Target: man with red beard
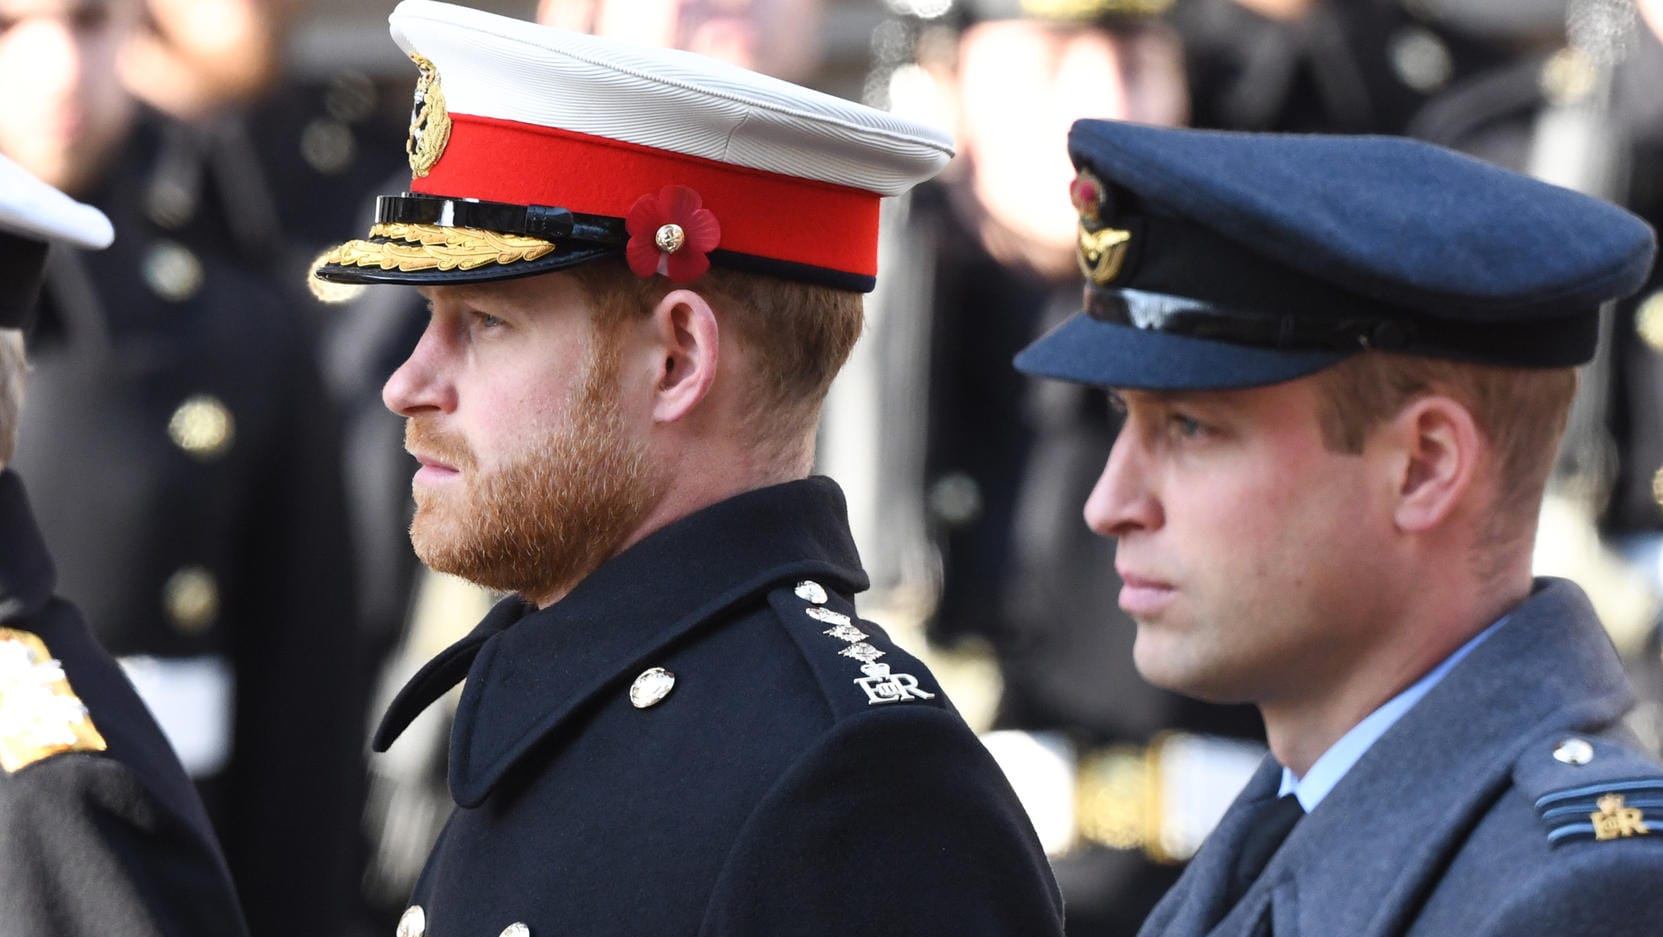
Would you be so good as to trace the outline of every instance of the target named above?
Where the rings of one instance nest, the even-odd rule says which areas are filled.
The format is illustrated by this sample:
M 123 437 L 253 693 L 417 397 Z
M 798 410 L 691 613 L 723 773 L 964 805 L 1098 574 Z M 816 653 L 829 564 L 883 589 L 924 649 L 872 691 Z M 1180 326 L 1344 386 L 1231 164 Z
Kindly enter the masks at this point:
M 411 192 L 381 198 L 370 235 L 332 249 L 314 271 L 327 282 L 416 284 L 431 315 L 417 346 L 384 387 L 387 406 L 407 418 L 407 446 L 417 460 L 412 544 L 428 566 L 510 593 L 471 634 L 433 659 L 394 700 L 374 742 L 383 751 L 423 709 L 466 678 L 452 733 L 449 784 L 455 804 L 397 929 L 405 937 L 499 931 L 505 935 L 1060 934 L 1060 899 L 1041 850 L 1009 786 L 924 666 L 856 615 L 851 597 L 866 586 L 835 483 L 808 475 L 819 403 L 861 329 L 861 293 L 874 283 L 878 202 L 939 170 L 952 148 L 939 131 L 686 53 L 632 48 L 425 0 L 407 0 L 391 15 L 393 37 L 420 68 L 410 142 Z

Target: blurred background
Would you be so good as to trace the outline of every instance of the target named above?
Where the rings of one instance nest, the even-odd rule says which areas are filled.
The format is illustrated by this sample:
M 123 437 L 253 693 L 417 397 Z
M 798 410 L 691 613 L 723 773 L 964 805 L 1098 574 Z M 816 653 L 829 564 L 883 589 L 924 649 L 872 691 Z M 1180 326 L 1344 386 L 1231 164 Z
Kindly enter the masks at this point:
M 36 368 L 18 461 L 61 569 L 61 585 L 134 678 L 200 785 L 224 842 L 257 936 L 389 934 L 450 801 L 444 786 L 446 712 L 437 706 L 386 755 L 367 756 L 364 741 L 386 698 L 428 657 L 471 628 L 493 597 L 418 568 L 405 538 L 410 472 L 399 420 L 381 408 L 379 387 L 419 334 L 422 304 L 397 288 L 309 295 L 304 273 L 324 248 L 367 229 L 373 196 L 406 187 L 405 139 L 415 70 L 386 36 L 390 0 L 0 0 L 0 85 L 17 89 L 0 112 L 0 152 L 112 215 L 119 240 L 105 253 L 55 252 L 30 349 Z M 861 611 L 926 656 L 1012 778 L 1052 857 L 1077 937 L 1132 935 L 1263 753 L 1254 712 L 1190 702 L 1144 685 L 1131 666 L 1132 624 L 1117 611 L 1112 543 L 1090 535 L 1079 511 L 1117 430 L 1101 392 L 1020 378 L 1008 363 L 1019 348 L 1078 307 L 1065 131 L 1080 116 L 1230 129 L 1410 134 L 1624 204 L 1657 223 L 1663 201 L 1663 0 L 625 0 L 523 0 L 470 5 L 638 43 L 684 47 L 951 128 L 960 153 L 941 178 L 886 206 L 879 290 L 869 299 L 867 332 L 825 410 L 819 469 L 842 481 L 873 586 Z M 1636 298 L 1605 310 L 1601 353 L 1587 368 L 1542 522 L 1537 566 L 1587 585 L 1647 697 L 1633 725 L 1655 749 L 1661 736 L 1658 619 L 1663 582 L 1663 292 L 1657 279 Z

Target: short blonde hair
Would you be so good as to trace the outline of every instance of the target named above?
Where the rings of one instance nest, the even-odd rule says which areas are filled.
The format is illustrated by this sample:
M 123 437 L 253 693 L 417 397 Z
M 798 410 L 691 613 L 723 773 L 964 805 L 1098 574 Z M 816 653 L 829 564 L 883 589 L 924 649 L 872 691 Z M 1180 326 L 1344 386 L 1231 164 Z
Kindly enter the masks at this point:
M 1370 430 L 1401 411 L 1410 401 L 1432 394 L 1445 394 L 1466 407 L 1495 452 L 1495 497 L 1483 535 L 1484 546 L 1493 547 L 1530 541 L 1576 388 L 1576 370 L 1569 368 L 1527 369 L 1397 354 L 1370 350 L 1354 355 L 1318 374 L 1322 390 L 1319 416 L 1325 443 L 1333 452 L 1360 453 Z
M 27 366 L 22 331 L 15 329 L 0 329 L 0 469 L 8 465 L 14 453 L 23 404 Z
M 750 352 L 754 370 L 749 376 L 751 404 L 743 431 L 757 445 L 784 454 L 814 430 L 824 397 L 860 335 L 863 324 L 863 297 L 861 293 L 716 267 L 686 287 L 706 297 L 722 322 Z M 641 278 L 631 272 L 621 259 L 608 259 L 577 266 L 571 270 L 587 293 L 603 329 L 649 313 L 660 299 L 678 286 L 661 277 Z

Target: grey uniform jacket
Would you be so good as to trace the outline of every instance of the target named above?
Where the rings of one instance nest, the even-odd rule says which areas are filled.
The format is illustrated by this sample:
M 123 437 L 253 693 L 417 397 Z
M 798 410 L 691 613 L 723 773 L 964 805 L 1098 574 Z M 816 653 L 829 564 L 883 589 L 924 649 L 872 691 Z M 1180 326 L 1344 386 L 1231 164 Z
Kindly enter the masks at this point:
M 1616 654 L 1579 587 L 1562 580 L 1539 580 L 1531 597 L 1372 746 L 1324 800 L 1298 825 L 1234 909 L 1221 909 L 1227 872 L 1255 805 L 1277 794 L 1282 767 L 1267 758 L 1173 890 L 1160 903 L 1139 932 L 1146 937 L 1268 935 L 1279 937 L 1517 937 L 1588 934 L 1610 937 L 1663 934 L 1663 768 L 1630 741 L 1617 722 L 1633 701 Z

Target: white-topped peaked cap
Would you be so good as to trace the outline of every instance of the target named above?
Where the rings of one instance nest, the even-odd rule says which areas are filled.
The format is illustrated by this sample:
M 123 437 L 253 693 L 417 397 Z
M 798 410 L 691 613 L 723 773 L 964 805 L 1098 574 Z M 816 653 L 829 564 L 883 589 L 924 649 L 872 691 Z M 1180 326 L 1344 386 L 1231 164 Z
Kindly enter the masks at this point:
M 114 231 L 110 221 L 99 209 L 76 200 L 34 176 L 6 156 L 0 156 L 0 231 L 41 242 L 63 242 L 77 247 L 99 249 L 106 247 L 113 241 Z
M 112 242 L 114 234 L 110 221 L 101 211 L 74 199 L 37 178 L 6 157 L 0 155 L 0 328 L 10 329 L 24 327 L 33 310 L 50 242 L 61 242 L 84 248 L 104 248 Z
M 632 46 L 429 0 L 403 0 L 390 17 L 393 38 L 421 69 L 407 150 L 413 171 L 410 192 L 382 199 L 370 238 L 347 243 L 326 256 L 317 276 L 341 282 L 420 282 L 492 279 L 541 272 L 624 252 L 638 273 L 690 280 L 710 263 L 867 290 L 876 272 L 877 204 L 938 172 L 952 155 L 951 138 L 938 129 L 687 52 Z

